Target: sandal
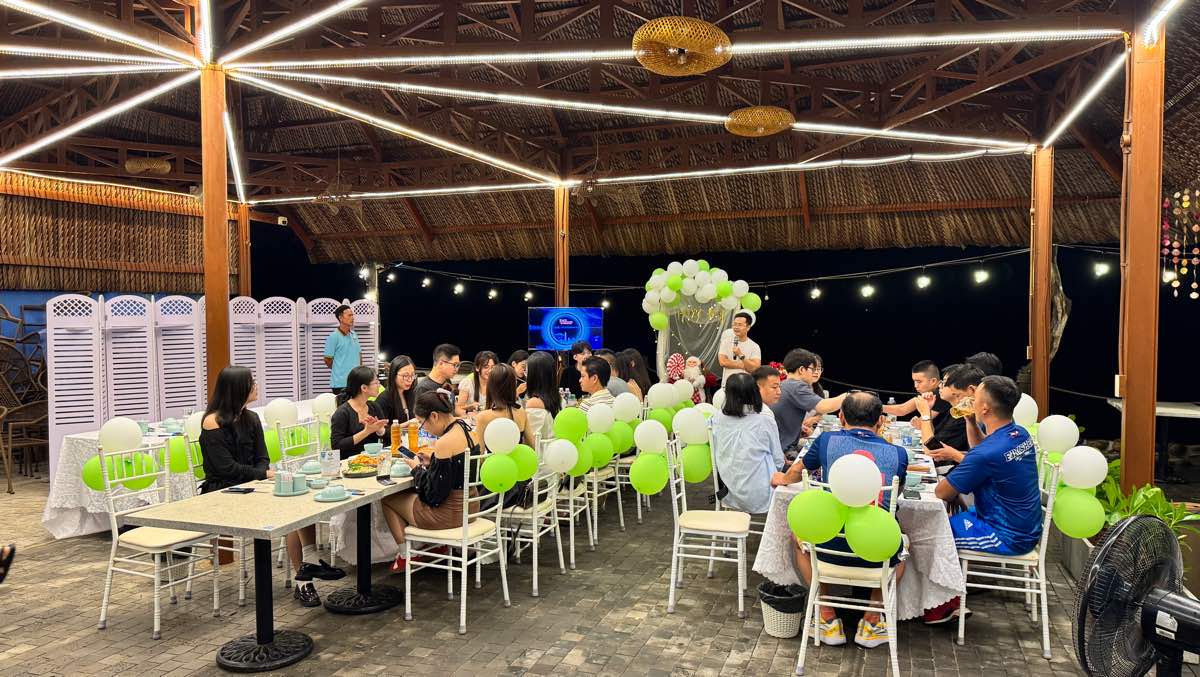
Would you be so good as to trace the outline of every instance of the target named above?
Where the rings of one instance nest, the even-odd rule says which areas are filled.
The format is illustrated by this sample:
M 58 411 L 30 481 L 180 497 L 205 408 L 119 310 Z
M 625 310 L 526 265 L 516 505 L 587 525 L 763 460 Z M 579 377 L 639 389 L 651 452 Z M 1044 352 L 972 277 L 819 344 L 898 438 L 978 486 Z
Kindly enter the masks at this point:
M 0 558 L 0 584 L 4 581 L 15 557 L 16 551 L 16 547 L 14 543 L 3 547 L 3 554 Z

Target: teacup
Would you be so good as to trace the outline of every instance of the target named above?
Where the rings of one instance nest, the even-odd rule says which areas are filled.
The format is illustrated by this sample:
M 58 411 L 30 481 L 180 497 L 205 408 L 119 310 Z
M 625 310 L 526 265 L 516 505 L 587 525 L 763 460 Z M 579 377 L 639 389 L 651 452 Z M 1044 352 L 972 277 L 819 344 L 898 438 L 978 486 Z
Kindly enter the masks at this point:
M 307 482 L 310 488 L 319 490 L 323 489 L 327 486 L 329 482 L 327 479 L 318 477 L 318 478 L 309 479 Z
M 373 443 L 368 443 L 364 444 L 364 453 L 372 456 L 377 455 L 381 452 L 382 448 L 382 443 L 375 442 Z
M 922 482 L 921 475 L 914 473 L 906 473 L 905 484 L 906 488 L 912 489 L 920 486 Z
M 321 467 L 319 461 L 308 461 L 301 466 L 300 471 L 307 474 L 315 474 L 321 472 Z
M 398 462 L 393 463 L 391 470 L 391 476 L 400 478 L 404 477 L 408 477 L 412 475 L 412 470 L 406 463 Z
M 319 494 L 322 499 L 328 499 L 333 500 L 346 498 L 348 495 L 346 488 L 342 485 L 338 484 L 334 484 L 328 486 L 324 489 Z

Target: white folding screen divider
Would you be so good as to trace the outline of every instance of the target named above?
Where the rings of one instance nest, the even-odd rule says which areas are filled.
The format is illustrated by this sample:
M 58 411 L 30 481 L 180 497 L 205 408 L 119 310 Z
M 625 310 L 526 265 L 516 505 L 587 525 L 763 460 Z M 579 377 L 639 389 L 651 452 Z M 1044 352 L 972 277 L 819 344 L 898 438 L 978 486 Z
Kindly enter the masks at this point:
M 379 326 L 378 305 L 370 300 L 361 299 L 350 303 L 355 318 L 354 329 L 359 339 L 361 351 L 361 363 L 374 369 L 378 369 L 379 341 L 378 330 Z
M 298 376 L 299 350 L 297 312 L 297 302 L 283 297 L 270 297 L 259 302 L 260 342 L 260 356 L 259 371 L 261 375 L 260 388 L 261 398 L 266 401 L 278 398 L 286 398 L 294 401 L 300 399 Z
M 200 382 L 202 407 L 207 407 L 208 397 L 208 381 L 207 344 L 206 321 L 206 302 L 205 297 L 201 296 L 197 305 L 197 327 L 199 351 L 198 356 L 198 361 L 201 378 Z
M 305 400 L 313 398 L 309 376 L 310 368 L 308 357 L 309 334 L 307 321 L 308 313 L 307 301 L 302 297 L 296 299 L 295 313 L 297 324 L 297 371 L 299 382 L 300 399 Z
M 343 303 L 331 298 L 324 297 L 311 300 L 307 304 L 307 310 L 305 319 L 306 339 L 303 358 L 308 369 L 308 386 L 310 398 L 330 391 L 330 370 L 324 361 L 324 351 L 326 341 L 331 332 L 336 331 L 338 324 L 333 312 Z
M 237 297 L 229 301 L 230 343 L 230 352 L 231 364 L 245 367 L 251 370 L 255 381 L 260 386 L 258 390 L 259 399 L 249 403 L 249 406 L 258 406 L 264 403 L 263 375 L 261 368 L 261 345 L 259 327 L 259 303 L 250 297 Z
M 103 335 L 106 397 L 106 408 L 104 412 L 106 418 L 122 416 L 137 420 L 160 421 L 157 382 L 157 357 L 154 348 L 152 324 L 154 317 L 154 303 L 139 296 L 123 295 L 106 300 L 104 304 Z
M 98 429 L 104 419 L 104 398 L 102 338 L 103 301 L 73 294 L 67 294 L 51 298 L 46 305 L 47 336 L 49 443 L 50 477 L 54 474 L 63 437 L 69 434 Z
M 155 300 L 154 342 L 157 358 L 159 416 L 164 419 L 182 417 L 193 411 L 202 410 L 206 405 L 206 372 L 203 367 L 204 354 L 202 347 L 198 352 L 203 332 L 202 303 L 187 297 L 174 295 Z

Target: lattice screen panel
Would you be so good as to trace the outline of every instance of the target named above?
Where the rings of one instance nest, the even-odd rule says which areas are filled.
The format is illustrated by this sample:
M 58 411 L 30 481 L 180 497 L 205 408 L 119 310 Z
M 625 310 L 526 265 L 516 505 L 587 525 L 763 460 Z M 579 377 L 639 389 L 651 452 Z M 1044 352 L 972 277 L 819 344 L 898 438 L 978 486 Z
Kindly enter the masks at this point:
M 103 387 L 101 338 L 102 310 L 100 301 L 77 295 L 68 294 L 52 298 L 47 303 L 48 406 L 50 426 L 49 454 L 52 478 L 63 436 L 68 434 L 98 429 L 103 420 Z
M 378 307 L 376 303 L 365 299 L 355 301 L 350 304 L 354 313 L 355 319 L 354 329 L 358 337 L 361 349 L 361 364 L 376 368 L 378 364 L 379 343 L 378 334 Z
M 205 356 L 201 344 L 204 321 L 201 302 L 182 296 L 169 296 L 156 301 L 155 341 L 158 369 L 158 394 L 161 418 L 182 417 L 195 410 L 202 410 L 206 405 L 206 373 L 204 369 Z
M 157 374 L 152 325 L 154 313 L 152 302 L 138 296 L 118 296 L 106 301 L 103 332 L 105 353 L 105 382 L 107 393 L 105 414 L 107 418 L 123 416 L 139 420 L 160 420 L 157 393 Z
M 296 314 L 297 302 L 281 297 L 269 297 L 259 304 L 260 337 L 261 343 L 259 372 L 262 376 L 260 392 L 266 402 L 276 398 L 301 399 L 298 377 L 299 352 L 298 323 Z
M 259 399 L 250 403 L 249 406 L 258 406 L 264 403 L 263 376 L 261 372 L 261 344 L 259 338 L 259 303 L 250 297 L 236 297 L 230 301 L 230 356 L 232 364 L 242 366 L 251 370 L 255 381 L 259 386 Z

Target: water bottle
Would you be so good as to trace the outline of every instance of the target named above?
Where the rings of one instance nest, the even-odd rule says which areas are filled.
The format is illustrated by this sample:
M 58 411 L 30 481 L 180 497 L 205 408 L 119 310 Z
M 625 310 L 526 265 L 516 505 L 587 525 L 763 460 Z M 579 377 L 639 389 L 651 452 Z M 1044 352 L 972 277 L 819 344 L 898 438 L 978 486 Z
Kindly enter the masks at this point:
M 890 424 L 896 422 L 896 416 L 890 414 L 886 417 Z M 887 400 L 887 405 L 892 406 L 896 404 L 895 397 L 893 396 Z

